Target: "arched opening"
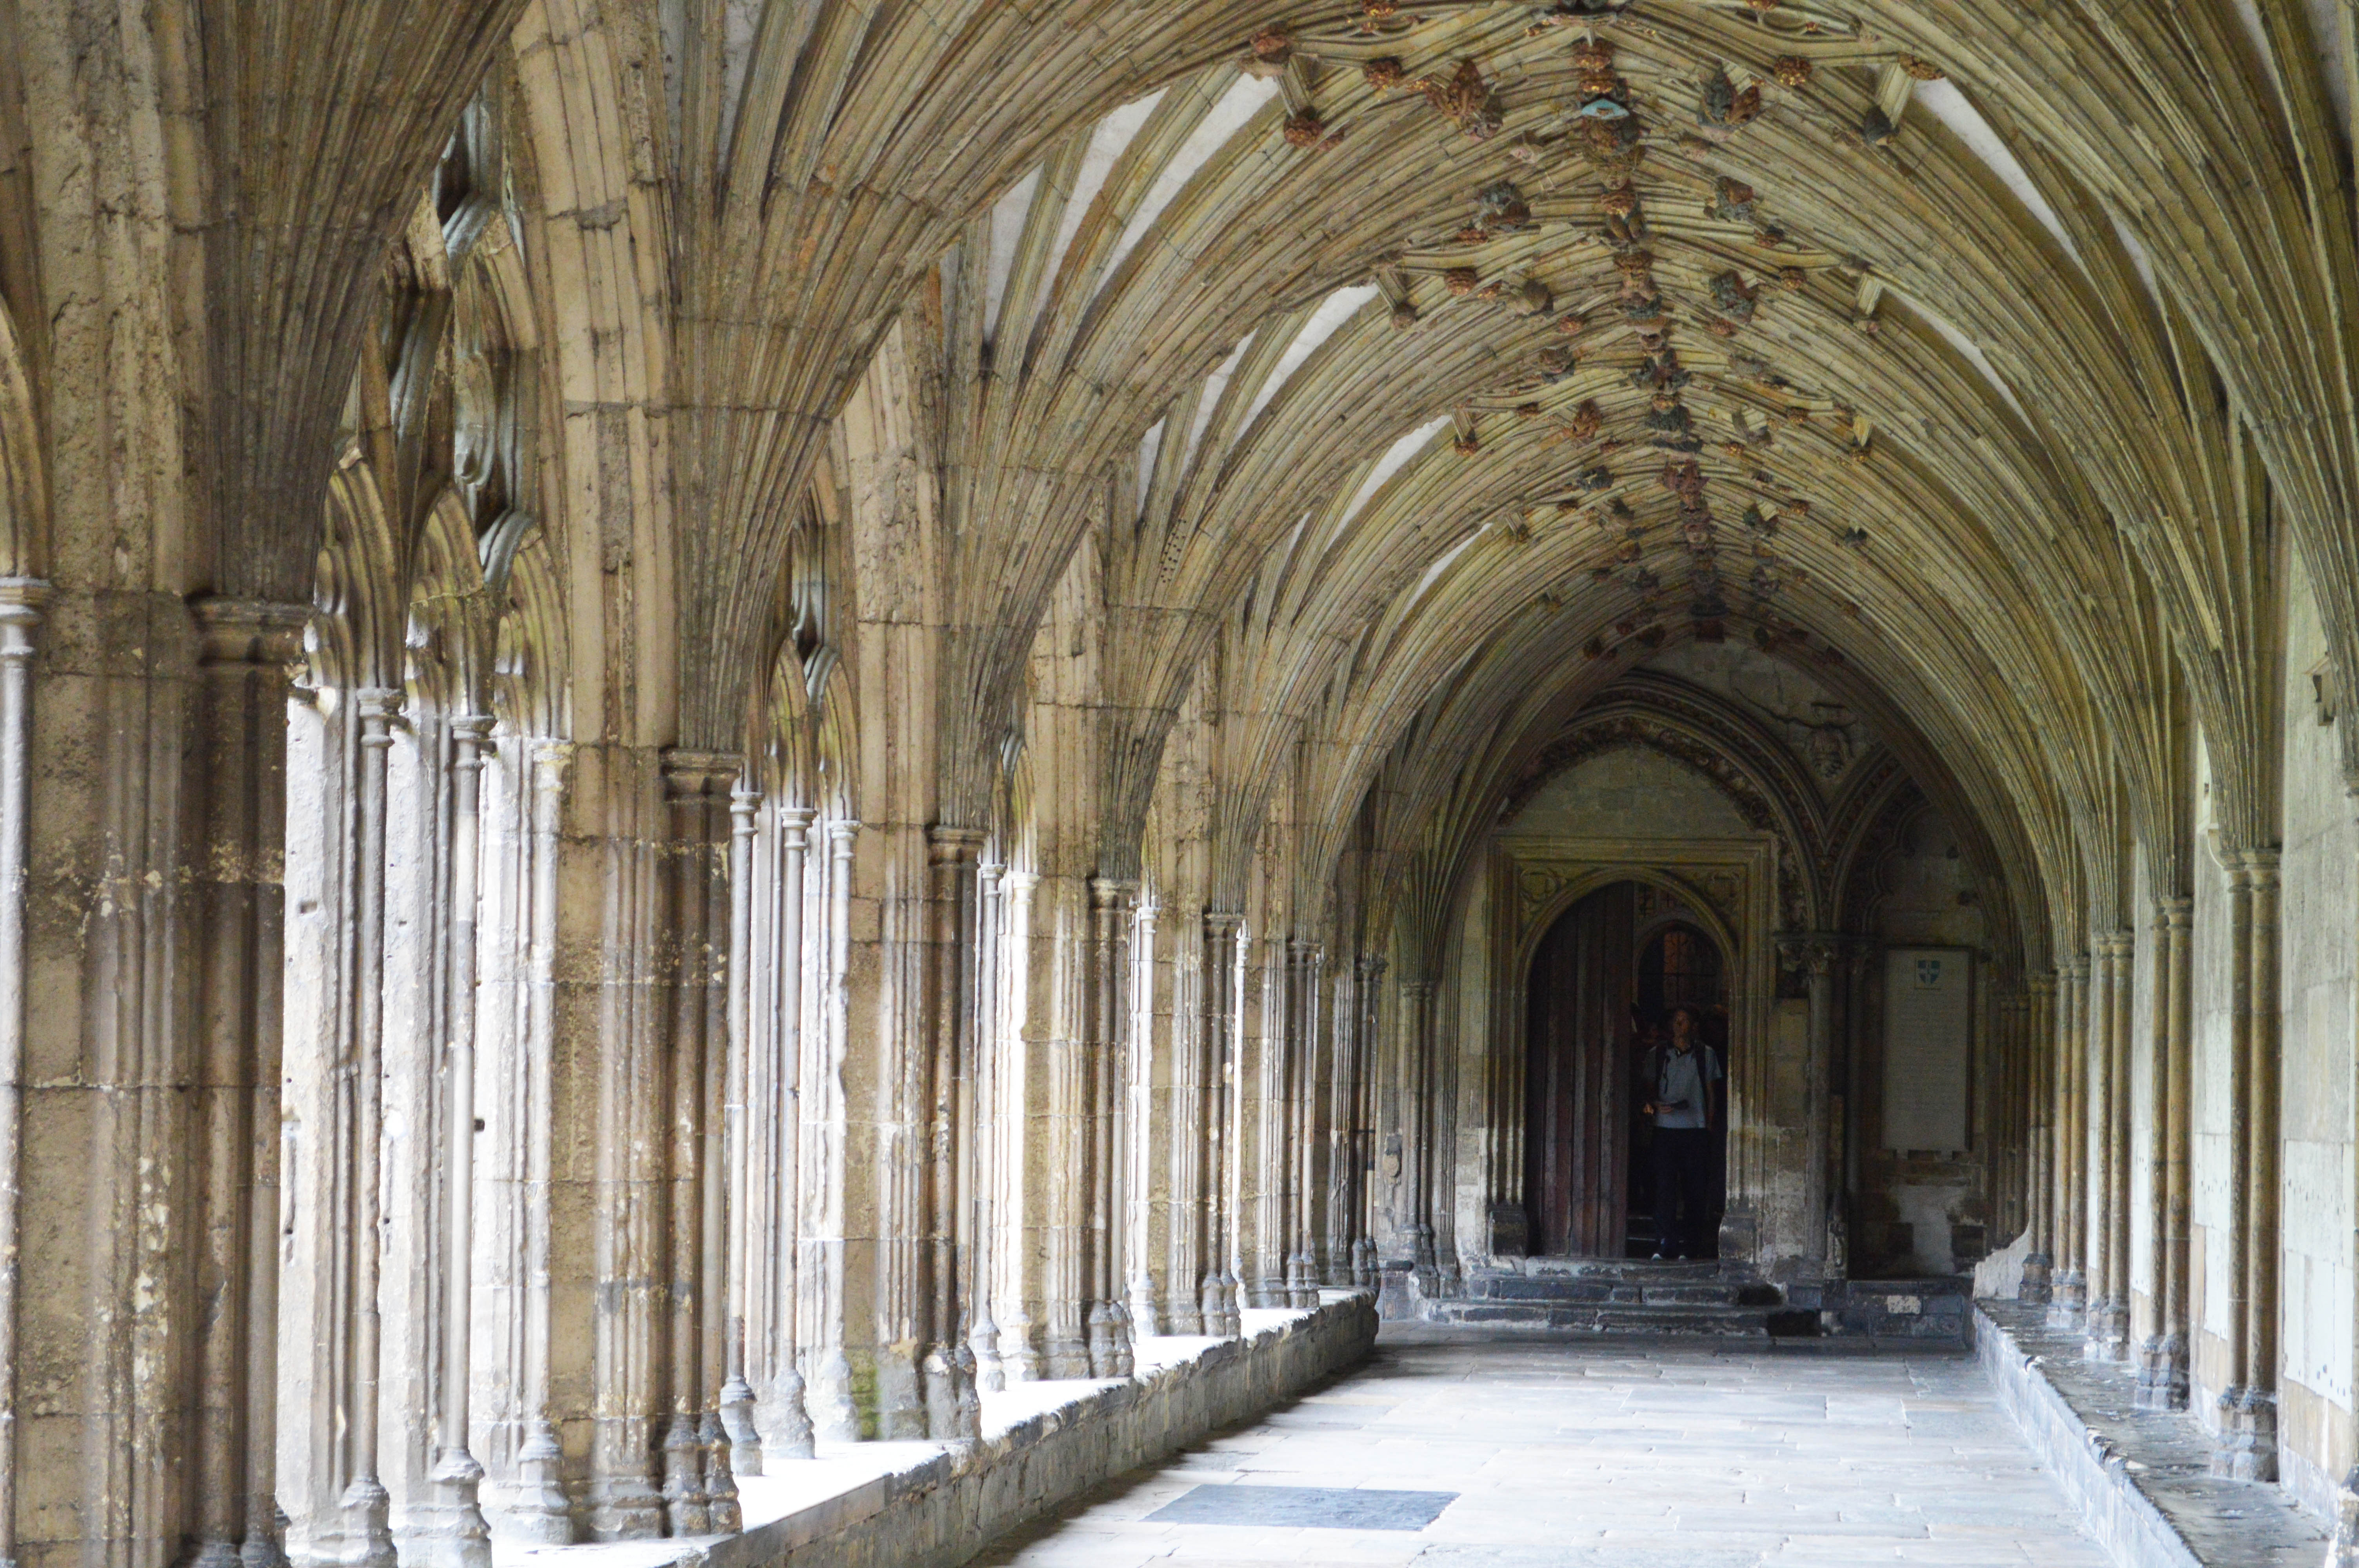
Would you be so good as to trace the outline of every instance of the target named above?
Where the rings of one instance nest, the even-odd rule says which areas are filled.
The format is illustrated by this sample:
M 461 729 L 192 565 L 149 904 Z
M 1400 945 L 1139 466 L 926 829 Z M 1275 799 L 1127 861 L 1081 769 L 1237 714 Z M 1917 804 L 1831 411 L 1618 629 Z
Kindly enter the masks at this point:
M 1724 958 L 1712 936 L 1689 922 L 1645 923 L 1641 883 L 1623 880 L 1592 892 L 1565 911 L 1536 946 L 1529 974 L 1526 1188 L 1531 1249 L 1535 1254 L 1600 1258 L 1651 1255 L 1657 1249 L 1653 1122 L 1644 1109 L 1653 1093 L 1650 1054 L 1668 1040 L 1672 1011 L 1686 1006 L 1697 1016 L 1699 1041 L 1725 1064 L 1728 1013 Z M 1690 1227 L 1709 1257 L 1724 1198 L 1725 1083 L 1711 1087 L 1709 1152 L 1695 1182 L 1707 1211 L 1690 1217 Z

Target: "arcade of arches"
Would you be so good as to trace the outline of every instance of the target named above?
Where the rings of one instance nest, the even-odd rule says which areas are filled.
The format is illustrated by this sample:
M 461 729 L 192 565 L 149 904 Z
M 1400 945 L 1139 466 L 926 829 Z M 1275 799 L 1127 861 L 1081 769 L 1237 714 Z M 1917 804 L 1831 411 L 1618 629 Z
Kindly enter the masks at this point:
M 0 0 L 0 1564 L 482 1564 L 489 1548 L 732 1530 L 741 1476 L 852 1440 L 973 1438 L 984 1400 L 1031 1381 L 1128 1376 L 1148 1338 L 1237 1336 L 1242 1314 L 1371 1291 L 1389 1316 L 1432 1316 L 1534 1254 L 1619 1258 L 1651 1237 L 1633 1064 L 1671 1006 L 1691 1006 L 1727 1067 L 1711 1242 L 1721 1270 L 1804 1310 L 1841 1282 L 1985 1271 L 2206 1435 L 2222 1474 L 2275 1485 L 2322 1519 L 2359 1505 L 2359 239 L 2353 202 L 2354 13 L 2321 0 Z

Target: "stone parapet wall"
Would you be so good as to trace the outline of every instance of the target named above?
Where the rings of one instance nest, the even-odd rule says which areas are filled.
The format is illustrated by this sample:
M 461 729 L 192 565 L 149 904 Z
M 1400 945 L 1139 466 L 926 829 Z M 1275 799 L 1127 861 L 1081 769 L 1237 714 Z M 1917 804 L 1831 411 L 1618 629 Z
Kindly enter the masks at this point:
M 1125 1471 L 1168 1457 L 1221 1429 L 1254 1417 L 1365 1358 L 1374 1346 L 1378 1322 L 1370 1294 L 1331 1291 L 1321 1307 L 1299 1313 L 1253 1313 L 1242 1338 L 1218 1342 L 1119 1382 L 1092 1385 L 1071 1400 L 988 1432 L 981 1441 L 914 1455 L 910 1464 L 723 1539 L 680 1542 L 683 1551 L 662 1561 L 688 1568 L 951 1568 L 973 1558 L 993 1539 L 1052 1510 Z M 534 1551 L 531 1560 L 612 1552 L 611 1547 Z M 647 1568 L 645 1544 L 635 1549 L 634 1568 Z M 748 1513 L 758 1508 L 754 1487 L 748 1487 Z
M 2188 1414 L 2133 1410 L 2130 1368 L 2083 1357 L 2082 1335 L 2046 1327 L 2043 1308 L 1978 1299 L 1971 1314 L 1972 1336 L 1978 1360 L 2028 1444 L 2080 1513 L 2082 1526 L 2123 1568 L 2245 1568 L 2259 1564 L 2313 1564 L 2326 1558 L 2325 1530 L 2282 1490 L 2267 1483 L 2222 1481 L 2207 1476 L 2211 1444 L 2202 1428 Z

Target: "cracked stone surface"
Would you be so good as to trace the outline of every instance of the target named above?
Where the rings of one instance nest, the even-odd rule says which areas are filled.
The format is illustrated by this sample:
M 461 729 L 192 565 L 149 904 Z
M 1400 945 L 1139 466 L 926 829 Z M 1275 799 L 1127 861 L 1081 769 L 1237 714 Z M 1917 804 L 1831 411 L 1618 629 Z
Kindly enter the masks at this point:
M 1136 1471 L 1042 1525 L 999 1543 L 977 1561 L 999 1568 L 1117 1568 L 1155 1563 L 1418 1565 L 1421 1568 L 1540 1568 L 1602 1563 L 1625 1568 L 1801 1568 L 1807 1564 L 1903 1563 L 2102 1568 L 2108 1557 L 2077 1525 L 2067 1499 L 2024 1441 L 1971 1356 L 1945 1348 L 1848 1347 L 1839 1341 L 1796 1346 L 1630 1339 L 1574 1341 L 1527 1332 L 1388 1324 L 1369 1363 L 1326 1388 L 1158 1467 Z M 1459 1496 L 1420 1531 L 1189 1522 L 1154 1517 L 1201 1487 L 1233 1486 L 1451 1491 Z

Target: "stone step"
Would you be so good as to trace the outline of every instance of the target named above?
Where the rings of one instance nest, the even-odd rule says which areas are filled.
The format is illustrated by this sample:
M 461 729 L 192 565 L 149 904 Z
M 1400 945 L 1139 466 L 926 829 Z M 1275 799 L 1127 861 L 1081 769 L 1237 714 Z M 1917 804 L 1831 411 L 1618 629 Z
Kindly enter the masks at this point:
M 1469 1299 L 1573 1304 L 1680 1304 L 1712 1305 L 1770 1304 L 1743 1301 L 1744 1286 L 1731 1282 L 1659 1282 L 1556 1276 L 1533 1277 L 1502 1274 L 1470 1278 L 1465 1287 Z
M 1581 1333 L 1765 1339 L 1771 1337 L 1770 1309 L 1728 1305 L 1585 1303 L 1475 1301 L 1430 1303 L 1425 1312 L 1429 1321 L 1473 1325 L 1516 1326 Z

